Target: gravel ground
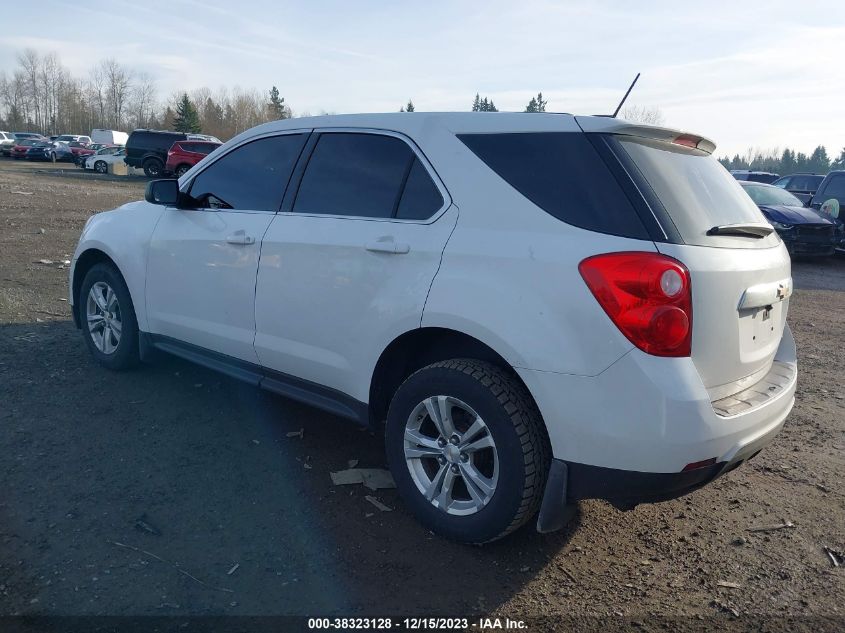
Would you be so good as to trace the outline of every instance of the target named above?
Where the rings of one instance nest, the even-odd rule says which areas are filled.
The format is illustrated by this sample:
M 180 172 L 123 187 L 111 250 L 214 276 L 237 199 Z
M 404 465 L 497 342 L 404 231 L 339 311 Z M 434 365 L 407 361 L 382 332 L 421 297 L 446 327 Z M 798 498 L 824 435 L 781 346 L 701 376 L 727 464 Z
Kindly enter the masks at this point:
M 363 487 L 332 487 L 329 474 L 357 458 L 361 467 L 382 467 L 385 461 L 381 440 L 331 416 L 259 391 L 172 358 L 130 373 L 111 373 L 95 366 L 70 318 L 66 296 L 68 260 L 87 215 L 143 196 L 143 181 L 85 175 L 73 167 L 23 164 L 0 158 L 0 547 L 0 614 L 146 615 L 293 614 L 495 614 L 511 616 L 680 616 L 673 627 L 679 630 L 703 617 L 727 623 L 738 615 L 770 618 L 820 616 L 845 617 L 845 566 L 834 567 L 824 548 L 845 552 L 845 403 L 843 333 L 845 329 L 845 258 L 794 263 L 795 291 L 789 317 L 798 344 L 801 368 L 796 407 L 780 436 L 752 462 L 685 498 L 621 513 L 603 502 L 583 502 L 574 523 L 564 532 L 542 536 L 528 528 L 492 546 L 477 548 L 448 543 L 425 531 L 406 513 L 393 490 L 375 493 L 393 511 L 381 512 L 366 501 Z M 763 533 L 748 529 L 787 521 L 795 526 Z

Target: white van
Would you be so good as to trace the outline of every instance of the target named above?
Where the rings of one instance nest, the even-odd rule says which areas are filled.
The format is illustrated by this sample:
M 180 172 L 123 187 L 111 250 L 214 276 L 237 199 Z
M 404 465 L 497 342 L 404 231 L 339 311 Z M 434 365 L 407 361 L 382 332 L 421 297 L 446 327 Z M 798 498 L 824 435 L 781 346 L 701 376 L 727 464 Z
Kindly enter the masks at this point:
M 99 143 L 117 145 L 125 145 L 127 141 L 128 137 L 127 133 L 115 130 L 99 129 L 94 129 L 91 133 L 92 143 Z

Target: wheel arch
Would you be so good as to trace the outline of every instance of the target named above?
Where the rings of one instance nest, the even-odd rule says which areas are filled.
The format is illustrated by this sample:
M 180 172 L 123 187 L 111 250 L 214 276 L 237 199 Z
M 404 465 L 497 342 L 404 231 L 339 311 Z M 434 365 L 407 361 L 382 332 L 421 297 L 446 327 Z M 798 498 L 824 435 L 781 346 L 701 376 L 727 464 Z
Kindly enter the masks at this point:
M 114 260 L 105 252 L 97 248 L 89 248 L 80 254 L 75 264 L 71 284 L 71 293 L 74 301 L 72 313 L 74 324 L 80 329 L 82 320 L 80 312 L 82 302 L 79 295 L 83 281 L 89 270 L 94 266 L 100 263 L 107 263 L 113 266 L 120 274 L 120 269 Z
M 472 336 L 457 330 L 441 327 L 429 326 L 408 331 L 395 338 L 382 352 L 374 368 L 371 379 L 369 394 L 369 409 L 370 423 L 375 427 L 381 424 L 386 418 L 388 408 L 393 395 L 405 379 L 419 369 L 435 362 L 458 358 L 469 358 L 489 362 L 502 368 L 524 387 L 533 401 L 533 397 L 522 379 L 505 357 L 487 344 Z

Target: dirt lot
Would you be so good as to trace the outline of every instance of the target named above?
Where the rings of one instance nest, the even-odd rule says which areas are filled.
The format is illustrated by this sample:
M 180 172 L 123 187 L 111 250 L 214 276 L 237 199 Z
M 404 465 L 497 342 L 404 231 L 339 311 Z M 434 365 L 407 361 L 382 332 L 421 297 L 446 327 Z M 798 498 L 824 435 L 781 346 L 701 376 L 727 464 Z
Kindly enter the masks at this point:
M 789 319 L 799 345 L 801 371 L 796 408 L 778 439 L 751 463 L 686 498 L 622 513 L 601 502 L 584 503 L 569 530 L 541 537 L 530 528 L 492 546 L 473 548 L 442 541 L 420 527 L 403 509 L 393 490 L 376 493 L 394 511 L 380 512 L 364 499 L 366 488 L 332 487 L 329 474 L 356 458 L 362 467 L 384 465 L 381 441 L 337 418 L 253 389 L 173 358 L 120 375 L 95 367 L 71 322 L 66 298 L 67 272 L 60 262 L 69 259 L 87 215 L 142 197 L 143 182 L 81 174 L 72 166 L 62 169 L 0 161 L 0 614 L 363 614 L 623 615 L 642 620 L 652 614 L 694 617 L 677 621 L 676 629 L 700 616 L 828 616 L 845 617 L 845 566 L 834 567 L 823 547 L 845 552 L 845 345 L 845 259 L 794 263 L 796 287 Z M 764 533 L 748 529 L 786 521 L 795 526 Z M 304 428 L 303 438 L 286 435 Z

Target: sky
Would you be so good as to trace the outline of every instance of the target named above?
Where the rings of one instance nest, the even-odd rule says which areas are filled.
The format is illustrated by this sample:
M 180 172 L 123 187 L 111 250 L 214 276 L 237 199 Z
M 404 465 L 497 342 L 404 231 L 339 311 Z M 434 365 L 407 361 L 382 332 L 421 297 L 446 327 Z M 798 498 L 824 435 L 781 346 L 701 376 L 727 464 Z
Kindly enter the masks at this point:
M 580 1 L 557 2 L 522 0 L 390 2 L 386 0 L 146 0 L 132 3 L 109 0 L 38 0 L 34 2 L 4 3 L 0 47 L 0 71 L 12 72 L 17 52 L 28 46 L 42 52 L 55 51 L 74 74 L 83 76 L 101 59 L 110 57 L 155 77 L 161 97 L 205 86 L 267 89 L 276 84 L 295 114 L 395 111 L 411 98 L 419 111 L 468 110 L 476 92 L 492 98 L 500 110 L 523 110 L 531 96 L 542 90 L 549 111 L 594 114 L 611 113 L 636 73 L 643 73 L 627 104 L 661 109 L 667 125 L 707 136 L 716 142 L 718 155 L 742 153 L 749 148 L 792 148 L 809 153 L 819 143 L 836 157 L 845 145 L 845 66 L 842 62 L 845 37 L 845 2 L 748 2 Z

